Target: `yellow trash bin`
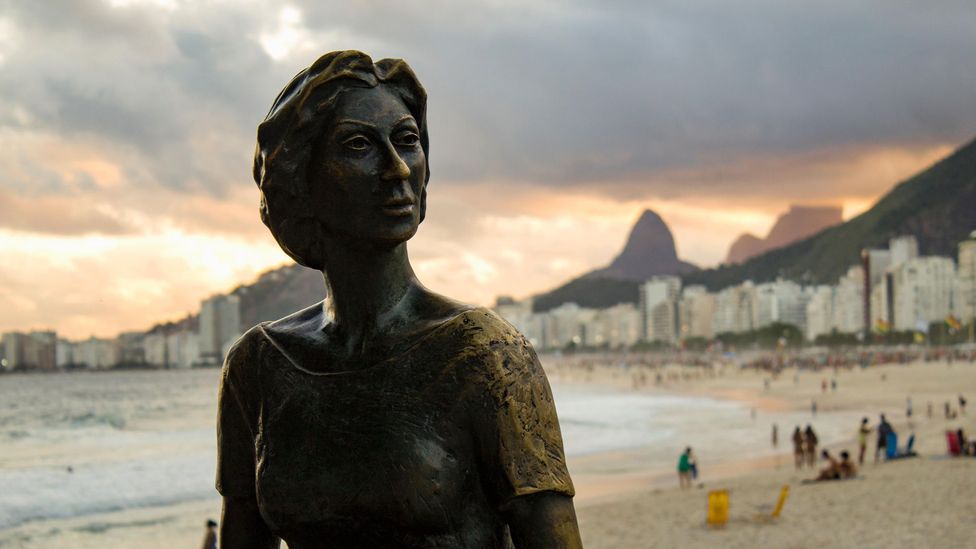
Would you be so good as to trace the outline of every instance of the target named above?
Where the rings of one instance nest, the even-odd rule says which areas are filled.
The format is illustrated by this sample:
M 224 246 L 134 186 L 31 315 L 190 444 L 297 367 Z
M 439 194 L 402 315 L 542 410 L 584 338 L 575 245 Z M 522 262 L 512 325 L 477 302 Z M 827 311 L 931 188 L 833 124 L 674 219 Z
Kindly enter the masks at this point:
M 728 490 L 715 490 L 708 493 L 707 525 L 714 527 L 724 526 L 728 522 L 729 512 L 729 494 Z

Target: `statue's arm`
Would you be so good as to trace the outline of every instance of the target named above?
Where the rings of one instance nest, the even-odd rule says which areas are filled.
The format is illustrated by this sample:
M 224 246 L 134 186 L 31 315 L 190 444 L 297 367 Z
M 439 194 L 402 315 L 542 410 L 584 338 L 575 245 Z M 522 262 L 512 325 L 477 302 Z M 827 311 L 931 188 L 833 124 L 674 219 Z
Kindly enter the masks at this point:
M 547 491 L 514 498 L 508 505 L 506 515 L 515 549 L 581 549 L 582 545 L 572 497 L 555 492 Z
M 271 533 L 261 516 L 255 498 L 249 497 L 224 497 L 219 539 L 221 549 L 278 549 L 281 541 Z

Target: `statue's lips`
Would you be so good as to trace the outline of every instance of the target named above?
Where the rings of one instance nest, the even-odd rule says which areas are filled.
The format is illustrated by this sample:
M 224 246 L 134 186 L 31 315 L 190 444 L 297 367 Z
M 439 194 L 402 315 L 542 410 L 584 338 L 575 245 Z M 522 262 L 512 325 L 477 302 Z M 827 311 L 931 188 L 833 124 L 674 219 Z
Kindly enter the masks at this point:
M 415 205 L 414 201 L 410 199 L 394 199 L 383 204 L 382 209 L 384 214 L 392 216 L 409 216 L 414 213 Z

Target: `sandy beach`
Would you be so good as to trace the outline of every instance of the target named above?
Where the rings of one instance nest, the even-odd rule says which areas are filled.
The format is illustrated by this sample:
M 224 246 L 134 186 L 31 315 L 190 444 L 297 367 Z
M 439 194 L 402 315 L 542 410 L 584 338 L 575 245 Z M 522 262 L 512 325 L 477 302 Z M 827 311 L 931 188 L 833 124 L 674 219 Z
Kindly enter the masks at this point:
M 869 417 L 873 426 L 884 411 L 903 441 L 909 433 L 915 433 L 918 458 L 873 464 L 874 436 L 869 439 L 869 455 L 858 479 L 810 484 L 801 481 L 815 476 L 815 469 L 795 470 L 790 453 L 788 426 L 780 426 L 780 456 L 718 471 L 691 490 L 678 490 L 674 473 L 668 472 L 669 488 L 656 488 L 646 483 L 613 501 L 589 501 L 589 493 L 582 489 L 577 506 L 584 544 L 587 548 L 706 547 L 976 547 L 976 496 L 976 458 L 947 458 L 944 430 L 962 428 L 971 434 L 976 427 L 973 413 L 946 421 L 942 407 L 947 400 L 955 410 L 957 394 L 976 394 L 976 368 L 973 364 L 919 363 L 908 365 L 813 373 L 786 370 L 773 380 L 768 373 L 727 369 L 719 376 L 678 377 L 650 390 L 753 401 L 760 422 L 765 411 L 787 407 L 808 412 L 811 400 L 817 400 L 818 413 L 852 409 Z M 730 490 L 730 522 L 722 529 L 710 529 L 705 525 L 707 492 L 714 489 Z M 627 386 L 633 383 L 633 372 L 596 368 L 589 375 L 591 381 Z M 758 515 L 770 512 L 783 485 L 790 485 L 790 493 L 780 519 L 769 521 Z M 856 455 L 856 425 L 851 425 L 849 438 L 827 445 L 832 450 L 847 449 Z M 837 390 L 821 391 L 823 379 L 837 379 Z M 912 397 L 913 413 L 911 426 L 906 415 L 906 400 Z M 933 418 L 927 418 L 927 404 L 933 402 Z M 764 389 L 764 379 L 772 379 L 768 390 Z M 577 474 L 579 481 L 586 482 L 586 474 Z M 628 486 L 618 479 L 615 484 Z
M 706 445 L 698 454 L 703 474 L 695 488 L 679 491 L 673 463 L 647 458 L 655 448 L 638 448 L 570 457 L 570 466 L 578 492 L 576 501 L 583 540 L 587 548 L 706 547 L 976 547 L 976 497 L 976 458 L 946 458 L 944 430 L 961 428 L 976 434 L 976 410 L 950 421 L 943 418 L 943 404 L 949 400 L 955 409 L 957 394 L 976 395 L 976 366 L 969 364 L 923 363 L 815 373 L 787 369 L 773 380 L 768 374 L 726 366 L 712 375 L 701 375 L 697 370 L 669 368 L 658 385 L 652 372 L 644 372 L 645 384 L 635 383 L 639 372 L 605 365 L 583 370 L 544 358 L 553 382 L 608 386 L 637 393 L 705 397 L 742 403 L 755 414 L 744 413 L 741 419 L 768 433 L 770 417 L 803 418 L 818 428 L 818 422 L 867 415 L 875 426 L 879 413 L 884 411 L 903 440 L 913 431 L 920 458 L 873 464 L 873 436 L 867 462 L 858 479 L 805 485 L 801 482 L 816 475 L 816 469 L 794 470 L 789 437 L 793 425 L 780 425 L 779 447 L 773 449 L 766 433 L 763 452 L 747 459 L 724 460 Z M 137 547 L 158 548 L 196 547 L 202 538 L 204 519 L 219 517 L 219 500 L 213 499 L 24 524 L 6 532 L 1 547 Z M 705 527 L 707 492 L 714 489 L 730 490 L 730 523 L 718 530 Z M 830 450 L 848 449 L 856 454 L 856 421 L 827 440 Z M 784 484 L 791 490 L 781 517 L 773 522 L 758 516 L 769 512 Z M 906 398 L 911 396 L 915 413 L 910 427 L 905 414 Z M 821 391 L 822 380 L 837 380 L 837 390 Z M 817 401 L 818 417 L 809 413 L 812 399 Z M 926 417 L 929 400 L 933 403 L 934 417 Z

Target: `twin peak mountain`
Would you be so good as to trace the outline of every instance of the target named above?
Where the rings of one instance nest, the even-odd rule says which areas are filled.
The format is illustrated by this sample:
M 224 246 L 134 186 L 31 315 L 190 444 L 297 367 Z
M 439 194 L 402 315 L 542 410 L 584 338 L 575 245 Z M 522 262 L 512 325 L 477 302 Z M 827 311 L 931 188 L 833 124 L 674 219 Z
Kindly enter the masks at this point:
M 646 208 L 640 216 L 632 229 L 622 252 L 606 267 L 592 271 L 583 276 L 595 278 L 609 278 L 636 281 L 643 281 L 655 275 L 680 275 L 698 270 L 696 266 L 678 258 L 672 233 L 658 214 Z M 748 233 L 739 236 L 730 248 L 725 263 L 730 264 L 741 263 L 750 258 L 803 239 L 824 229 L 842 222 L 842 208 L 834 206 L 804 206 L 792 205 L 788 212 L 780 216 L 766 237 L 760 238 Z

